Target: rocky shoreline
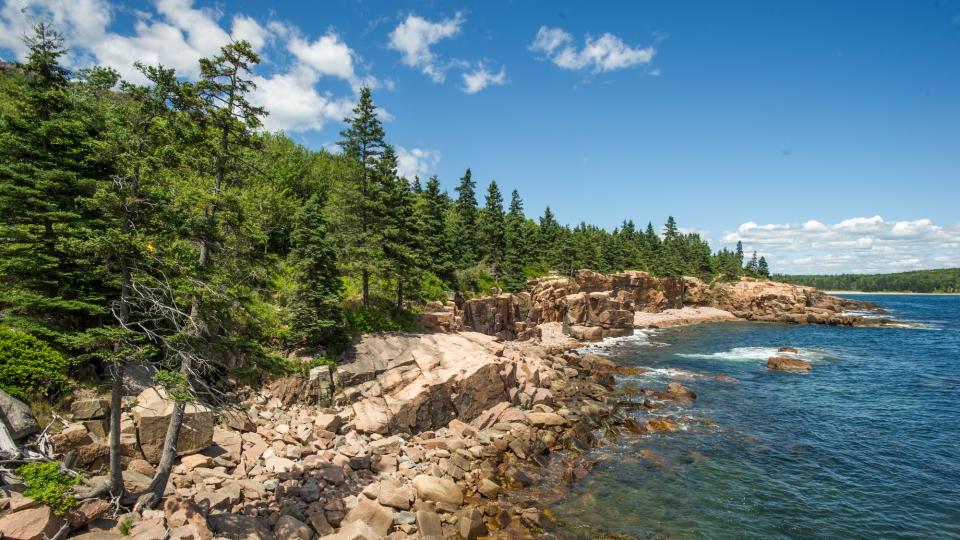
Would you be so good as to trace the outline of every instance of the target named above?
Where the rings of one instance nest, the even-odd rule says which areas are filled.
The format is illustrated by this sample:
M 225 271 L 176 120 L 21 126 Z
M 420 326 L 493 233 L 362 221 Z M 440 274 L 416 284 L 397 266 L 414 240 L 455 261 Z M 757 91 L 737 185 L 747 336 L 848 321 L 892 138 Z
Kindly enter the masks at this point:
M 689 402 L 697 397 L 677 382 L 664 389 L 615 388 L 615 375 L 632 373 L 601 357 L 573 350 L 589 341 L 632 333 L 634 328 L 726 320 L 759 320 L 852 325 L 874 323 L 842 314 L 854 304 L 806 288 L 747 280 L 713 289 L 690 277 L 668 283 L 638 272 L 608 276 L 582 271 L 575 280 L 556 278 L 532 281 L 531 292 L 455 302 L 421 319 L 443 323 L 436 334 L 385 333 L 365 335 L 335 369 L 323 364 L 256 390 L 246 388 L 237 405 L 218 412 L 199 404 L 189 406 L 178 444 L 179 457 L 161 510 L 115 515 L 115 507 L 100 499 L 85 500 L 64 517 L 11 491 L 1 503 L 0 528 L 5 537 L 40 540 L 66 528 L 85 540 L 132 538 L 139 540 L 235 538 L 253 539 L 514 538 L 543 536 L 552 519 L 523 490 L 532 483 L 530 471 L 560 469 L 563 482 L 573 482 L 589 470 L 589 460 L 576 459 L 609 434 L 674 431 L 679 425 L 668 416 L 651 415 L 639 422 L 619 413 L 625 409 L 655 410 L 663 400 Z M 127 489 L 135 493 L 149 484 L 172 407 L 163 392 L 149 386 L 149 377 L 125 399 L 120 428 Z M 101 469 L 107 456 L 105 441 L 109 405 L 100 398 L 74 400 L 67 424 L 50 438 L 56 452 L 90 471 Z M 101 486 L 107 478 L 94 476 L 84 481 L 91 490 Z

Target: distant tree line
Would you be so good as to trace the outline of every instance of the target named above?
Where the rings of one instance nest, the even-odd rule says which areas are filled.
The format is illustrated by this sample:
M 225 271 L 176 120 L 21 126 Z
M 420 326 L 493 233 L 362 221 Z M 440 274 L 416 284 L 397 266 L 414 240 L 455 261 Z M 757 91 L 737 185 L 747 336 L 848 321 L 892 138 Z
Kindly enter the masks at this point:
M 833 290 L 875 292 L 956 293 L 960 293 L 960 268 L 946 269 L 920 270 L 885 274 L 851 274 L 829 275 L 775 275 L 774 279 L 789 283 L 811 286 L 824 290 Z

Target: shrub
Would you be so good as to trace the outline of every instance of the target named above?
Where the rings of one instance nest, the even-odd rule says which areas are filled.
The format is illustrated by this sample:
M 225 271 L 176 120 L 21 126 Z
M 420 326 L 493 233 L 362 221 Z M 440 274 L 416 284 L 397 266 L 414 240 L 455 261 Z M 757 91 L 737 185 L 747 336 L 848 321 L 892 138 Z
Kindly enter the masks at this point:
M 352 335 L 380 331 L 390 331 L 413 330 L 416 326 L 409 313 L 404 312 L 397 316 L 391 315 L 389 311 L 385 309 L 365 308 L 361 306 L 349 306 L 344 309 L 344 317 L 348 332 Z
M 0 326 L 0 388 L 21 399 L 27 399 L 41 395 L 51 395 L 64 391 L 68 384 L 67 372 L 69 367 L 66 359 L 58 352 L 42 341 L 23 332 Z
M 60 471 L 58 462 L 43 462 L 24 465 L 17 470 L 17 474 L 22 478 L 27 487 L 22 494 L 50 507 L 58 515 L 63 515 L 78 503 L 71 493 L 72 486 L 79 484 L 81 480 L 79 476 L 74 478 Z

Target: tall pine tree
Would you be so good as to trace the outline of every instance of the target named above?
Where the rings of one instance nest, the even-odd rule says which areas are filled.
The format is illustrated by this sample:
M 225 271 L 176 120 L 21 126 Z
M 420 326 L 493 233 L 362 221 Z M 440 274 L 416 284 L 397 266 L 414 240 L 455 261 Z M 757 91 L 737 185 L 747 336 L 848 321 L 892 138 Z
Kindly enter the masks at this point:
M 481 239 L 480 246 L 486 259 L 494 274 L 499 276 L 502 270 L 505 242 L 503 198 L 495 181 L 491 181 L 488 188 L 484 207 L 480 215 L 480 227 Z
M 344 120 L 349 126 L 341 132 L 343 140 L 338 143 L 352 163 L 349 177 L 337 183 L 333 203 L 329 207 L 333 213 L 331 221 L 343 268 L 347 274 L 360 275 L 363 306 L 370 307 L 370 278 L 383 267 L 382 234 L 387 212 L 386 200 L 387 196 L 377 176 L 378 164 L 386 149 L 385 136 L 370 89 L 365 86 L 361 91 L 358 103 L 353 110 L 353 116 Z
M 472 177 L 471 169 L 467 169 L 456 190 L 458 195 L 453 207 L 454 216 L 452 236 L 453 246 L 458 259 L 458 266 L 465 267 L 472 265 L 479 261 L 481 251 L 479 243 L 476 191 L 476 184 Z

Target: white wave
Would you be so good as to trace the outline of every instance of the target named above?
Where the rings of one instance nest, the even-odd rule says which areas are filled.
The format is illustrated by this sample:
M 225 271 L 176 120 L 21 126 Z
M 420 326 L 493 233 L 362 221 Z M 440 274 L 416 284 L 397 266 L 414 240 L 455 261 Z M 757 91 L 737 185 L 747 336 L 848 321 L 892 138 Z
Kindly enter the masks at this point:
M 686 379 L 705 378 L 705 375 L 696 373 L 674 368 L 652 368 L 644 367 L 645 371 L 638 374 L 634 377 L 643 378 L 650 378 L 661 377 Z
M 608 338 L 605 338 L 603 341 L 587 345 L 576 350 L 586 353 L 594 353 L 607 351 L 613 348 L 626 345 L 636 345 L 645 346 L 650 345 L 650 337 L 656 334 L 654 330 L 646 329 L 636 329 L 632 335 Z
M 853 316 L 860 317 L 864 319 L 876 319 L 889 318 L 891 313 L 881 313 L 876 311 L 866 310 L 846 310 L 841 313 L 842 316 Z
M 710 353 L 690 353 L 686 354 L 678 353 L 677 356 L 688 358 L 734 361 L 765 361 L 772 356 L 795 356 L 808 361 L 820 361 L 830 358 L 836 358 L 835 354 L 822 349 L 808 349 L 798 348 L 798 353 L 794 354 L 790 353 L 778 352 L 778 347 L 735 347 L 730 350 Z

